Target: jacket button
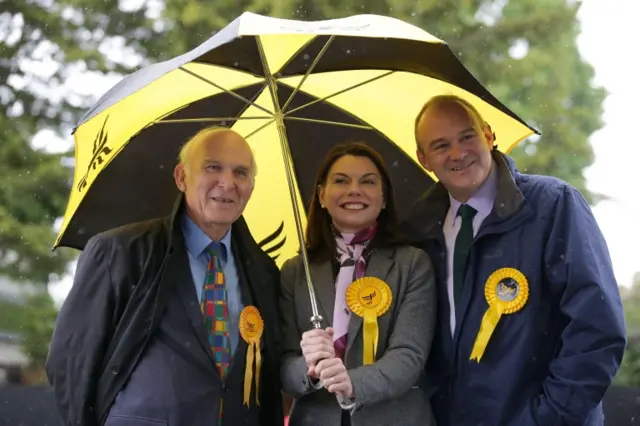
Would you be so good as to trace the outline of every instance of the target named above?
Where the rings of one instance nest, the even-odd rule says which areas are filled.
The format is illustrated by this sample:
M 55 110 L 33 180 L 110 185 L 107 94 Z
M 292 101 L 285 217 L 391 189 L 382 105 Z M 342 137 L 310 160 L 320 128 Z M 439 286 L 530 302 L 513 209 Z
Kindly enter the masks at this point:
M 112 374 L 114 375 L 118 375 L 119 373 L 119 367 L 117 366 L 113 366 L 111 370 Z

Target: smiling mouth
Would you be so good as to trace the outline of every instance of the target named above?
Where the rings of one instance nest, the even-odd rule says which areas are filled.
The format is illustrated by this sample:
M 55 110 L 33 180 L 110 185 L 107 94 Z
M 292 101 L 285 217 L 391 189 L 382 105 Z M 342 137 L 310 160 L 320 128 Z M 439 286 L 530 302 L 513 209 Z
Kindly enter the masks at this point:
M 352 211 L 360 211 L 365 209 L 369 206 L 363 203 L 345 203 L 340 205 L 341 208 Z
M 451 168 L 451 171 L 458 172 L 463 171 L 467 169 L 474 164 L 475 164 L 475 161 L 471 161 L 471 162 L 465 165 L 459 167 L 455 167 Z
M 212 197 L 211 199 L 215 202 L 225 204 L 230 204 L 234 203 L 234 200 L 226 198 L 220 197 Z

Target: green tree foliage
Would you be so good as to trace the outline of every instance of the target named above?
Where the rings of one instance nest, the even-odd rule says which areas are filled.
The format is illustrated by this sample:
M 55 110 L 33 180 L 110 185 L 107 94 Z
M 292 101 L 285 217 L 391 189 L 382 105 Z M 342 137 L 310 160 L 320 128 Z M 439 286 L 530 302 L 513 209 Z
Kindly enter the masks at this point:
M 40 293 L 29 298 L 27 302 L 30 309 L 25 310 L 25 316 L 24 321 L 21 325 L 21 330 L 23 337 L 23 349 L 25 353 L 31 360 L 31 365 L 37 368 L 44 365 L 48 351 L 48 343 L 52 335 L 57 311 L 50 296 L 46 293 Z
M 34 149 L 30 143 L 34 135 L 45 128 L 67 137 L 71 127 L 90 100 L 61 88 L 71 70 L 85 69 L 106 71 L 127 72 L 131 70 L 107 61 L 98 50 L 104 35 L 113 34 L 127 35 L 126 26 L 132 31 L 141 26 L 144 20 L 136 18 L 135 14 L 119 12 L 116 2 L 91 2 L 94 9 L 102 8 L 103 13 L 79 13 L 69 6 L 76 1 L 54 2 L 28 0 L 4 3 L 0 17 L 0 127 L 3 131 L 0 155 L 0 274 L 38 284 L 46 284 L 52 274 L 61 275 L 74 254 L 67 250 L 50 251 L 56 234 L 53 228 L 54 221 L 63 214 L 70 188 L 71 170 L 62 166 L 63 154 L 51 154 L 46 150 Z M 108 14 L 114 19 L 105 22 L 99 18 Z

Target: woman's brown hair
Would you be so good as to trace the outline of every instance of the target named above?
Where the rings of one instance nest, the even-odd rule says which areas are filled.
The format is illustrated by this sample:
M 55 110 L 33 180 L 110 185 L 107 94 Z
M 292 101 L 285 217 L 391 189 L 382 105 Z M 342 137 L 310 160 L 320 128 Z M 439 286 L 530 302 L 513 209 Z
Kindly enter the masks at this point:
M 345 156 L 363 157 L 371 160 L 376 167 L 381 176 L 384 198 L 386 206 L 380 213 L 377 220 L 378 229 L 371 243 L 371 247 L 393 246 L 402 243 L 399 228 L 392 184 L 388 170 L 380 154 L 364 142 L 355 141 L 337 144 L 328 152 L 319 168 L 309 209 L 306 231 L 306 247 L 309 259 L 312 261 L 329 260 L 334 258 L 336 249 L 335 239 L 332 228 L 332 220 L 327 210 L 320 205 L 318 189 L 326 185 L 328 174 L 332 166 L 341 158 Z

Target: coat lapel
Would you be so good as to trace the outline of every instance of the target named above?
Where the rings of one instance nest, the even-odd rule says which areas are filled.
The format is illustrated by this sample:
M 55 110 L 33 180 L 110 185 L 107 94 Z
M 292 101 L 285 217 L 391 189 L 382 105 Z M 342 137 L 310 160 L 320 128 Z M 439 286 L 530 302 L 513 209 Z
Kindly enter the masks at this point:
M 373 251 L 367 264 L 365 276 L 368 276 L 378 278 L 386 282 L 391 288 L 392 294 L 395 294 L 394 283 L 387 282 L 386 279 L 390 270 L 394 263 L 393 258 L 394 249 L 381 248 Z M 346 350 L 345 354 L 348 354 L 355 340 L 358 335 L 363 323 L 363 318 L 357 315 L 353 314 L 350 317 Z
M 273 291 L 279 278 L 278 270 L 276 266 L 256 243 L 251 234 L 245 220 L 241 217 L 233 224 L 232 235 L 234 251 L 242 295 L 242 299 L 245 306 L 252 305 L 257 308 L 264 322 L 264 332 L 260 342 L 261 350 L 265 351 L 263 358 L 264 365 L 272 365 L 276 362 L 279 355 L 275 349 L 278 341 L 279 329 L 277 303 L 277 294 Z M 241 336 L 237 348 L 243 348 L 243 352 L 235 351 L 241 355 L 246 352 L 247 346 Z M 244 357 L 237 363 L 244 366 Z
M 167 257 L 164 271 L 162 278 L 161 286 L 169 285 L 170 281 L 176 283 L 176 291 L 189 322 L 191 325 L 202 350 L 196 350 L 192 351 L 193 355 L 219 378 L 215 365 L 215 361 L 209 347 L 206 331 L 203 325 L 203 319 L 194 286 L 187 254 L 184 245 L 174 244 L 174 252 Z
M 254 302 L 253 292 L 249 286 L 247 278 L 247 269 L 246 265 L 247 261 L 242 255 L 236 244 L 232 244 L 236 267 L 237 272 L 239 289 L 241 293 L 241 298 L 243 306 L 259 305 Z M 233 354 L 231 364 L 229 368 L 229 376 L 235 375 L 235 370 L 239 368 L 244 369 L 246 362 L 246 355 L 247 345 L 240 334 L 237 346 Z M 263 345 L 264 339 L 259 342 Z

